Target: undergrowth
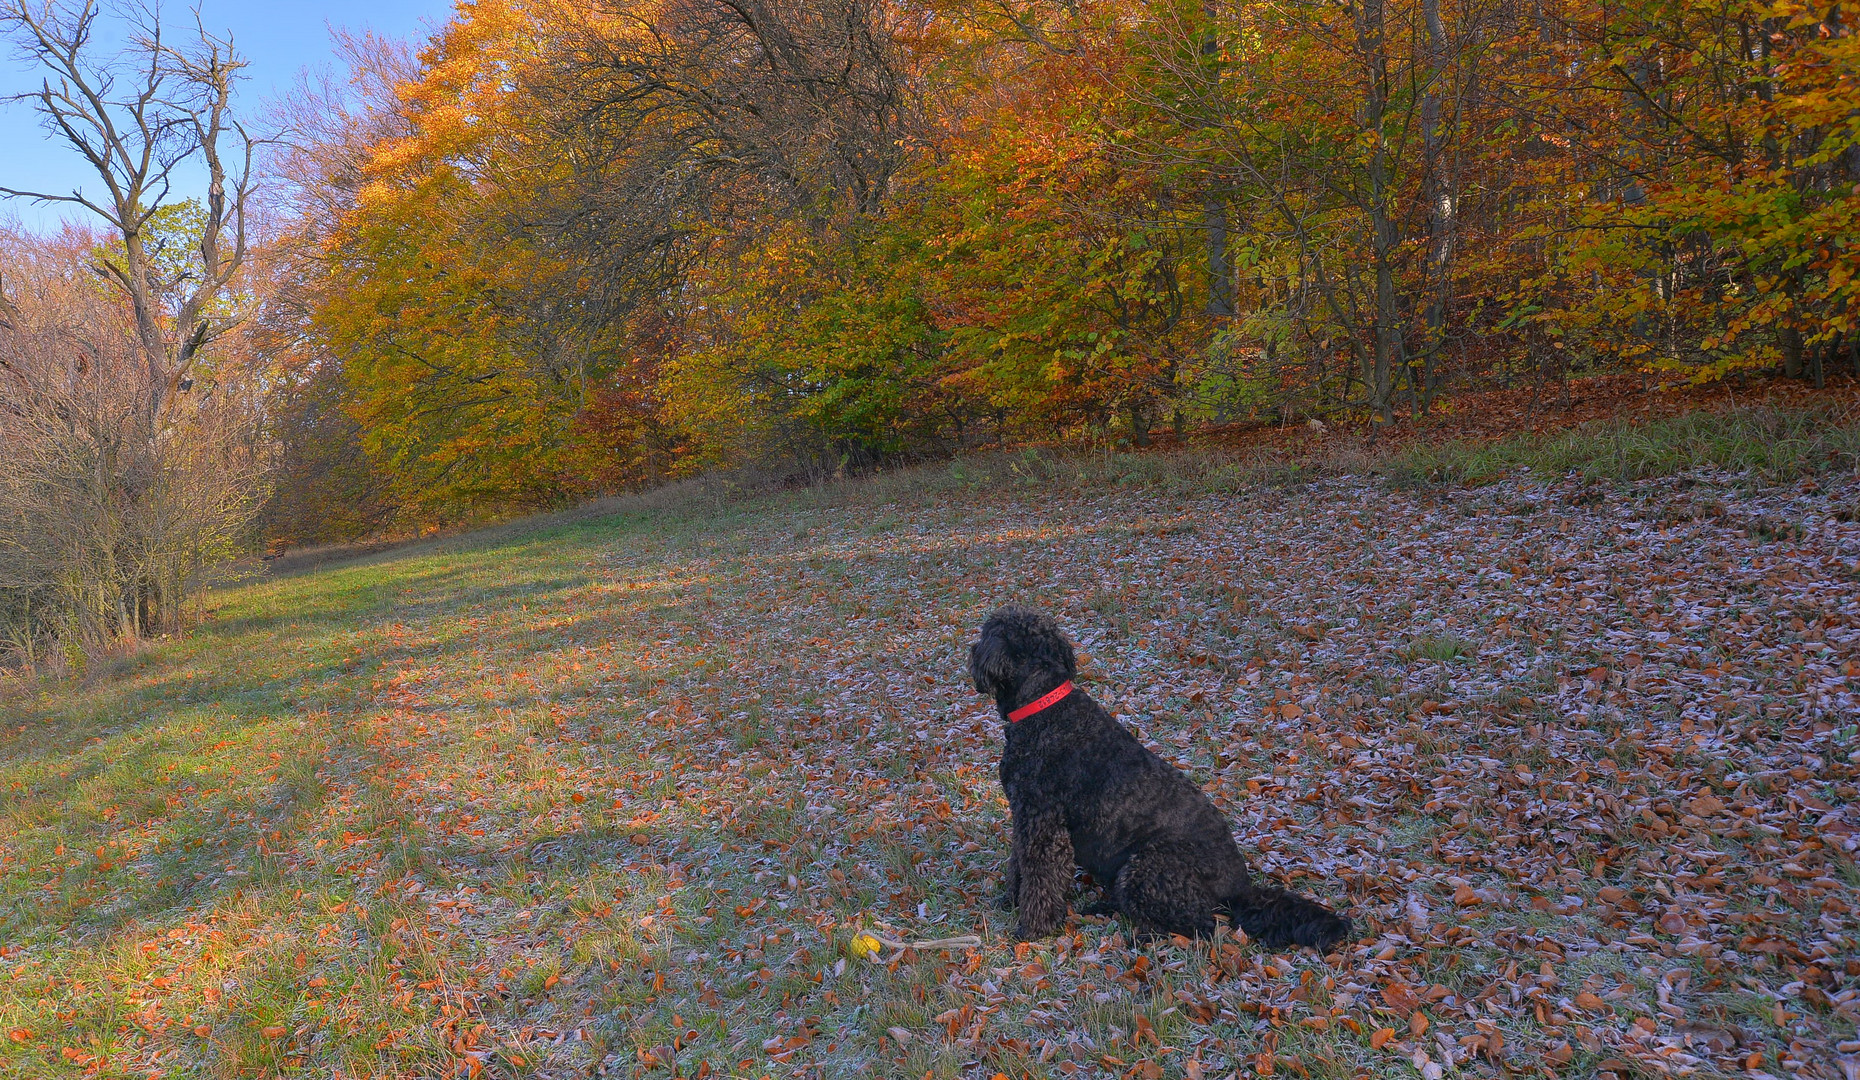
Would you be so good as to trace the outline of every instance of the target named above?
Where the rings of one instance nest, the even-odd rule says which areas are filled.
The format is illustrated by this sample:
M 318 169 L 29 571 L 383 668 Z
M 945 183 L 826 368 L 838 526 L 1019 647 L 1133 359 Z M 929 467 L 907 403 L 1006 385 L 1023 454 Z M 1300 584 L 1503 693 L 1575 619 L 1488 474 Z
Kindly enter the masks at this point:
M 1860 417 L 1848 409 L 1748 406 L 1650 421 L 1610 420 L 1555 433 L 1486 440 L 1383 442 L 1337 432 L 1301 448 L 1208 446 L 1156 452 L 1087 452 L 1060 446 L 975 451 L 944 462 L 908 466 L 796 488 L 779 475 L 742 471 L 690 477 L 646 492 L 605 498 L 554 514 L 532 516 L 470 532 L 470 544 L 495 542 L 545 528 L 603 519 L 720 521 L 767 513 L 932 501 L 944 495 L 1023 492 L 1042 488 L 1069 491 L 1148 489 L 1178 496 L 1233 493 L 1251 487 L 1287 487 L 1345 475 L 1380 477 L 1397 487 L 1487 483 L 1514 472 L 1627 481 L 1703 469 L 1728 470 L 1773 483 L 1860 466 Z M 389 545 L 356 545 L 353 558 L 451 550 L 460 533 Z M 299 573 L 344 560 L 341 549 L 323 548 L 288 554 L 272 566 L 270 577 Z

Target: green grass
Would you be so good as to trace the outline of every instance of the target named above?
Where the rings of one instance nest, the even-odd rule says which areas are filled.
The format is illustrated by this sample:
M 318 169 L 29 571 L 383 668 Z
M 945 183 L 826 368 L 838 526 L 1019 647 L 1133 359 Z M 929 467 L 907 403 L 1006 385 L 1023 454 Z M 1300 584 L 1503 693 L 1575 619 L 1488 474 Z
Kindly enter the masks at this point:
M 1755 482 L 1776 482 L 1860 468 L 1860 416 L 1849 409 L 1758 405 L 1695 412 L 1650 421 L 1620 420 L 1591 423 L 1554 434 L 1410 444 L 1389 450 L 1342 433 L 1296 454 L 1267 449 L 1192 448 L 1170 453 L 1074 453 L 1052 448 L 971 454 L 952 463 L 869 477 L 850 488 L 878 504 L 909 495 L 1059 488 L 1078 490 L 1158 489 L 1176 494 L 1225 493 L 1263 485 L 1286 486 L 1343 474 L 1383 476 L 1399 484 L 1431 483 L 1480 484 L 1526 469 L 1539 476 L 1558 477 L 1573 473 L 1593 480 L 1632 481 L 1708 468 L 1746 474 Z M 845 500 L 848 489 L 815 489 L 810 497 Z
M 474 1076 L 655 1075 L 993 1076 L 1188 1075 L 1191 1055 L 1241 1072 L 1271 1052 L 1282 1076 L 1414 1075 L 1410 1060 L 1368 1042 L 1391 1016 L 1375 1004 L 1376 978 L 1352 963 L 1226 945 L 1133 950 L 1115 922 L 1085 920 L 1061 938 L 1017 949 L 992 905 L 1007 819 L 960 658 L 976 619 L 1068 530 L 1102 543 L 1104 586 L 1078 582 L 1076 619 L 1094 615 L 1127 648 L 1181 612 L 1256 638 L 1257 655 L 1284 666 L 1307 648 L 1229 581 L 1184 588 L 1137 563 L 1160 545 L 1194 543 L 1193 515 L 1153 494 L 1199 498 L 1257 475 L 1212 457 L 1076 459 L 1017 453 L 776 497 L 647 497 L 366 557 L 215 593 L 210 622 L 77 685 L 17 686 L 0 700 L 0 1077 Z M 1247 778 L 1286 762 L 1285 812 L 1315 822 L 1298 791 L 1344 793 L 1353 774 L 1340 734 L 1367 732 L 1422 756 L 1402 765 L 1426 780 L 1465 752 L 1541 770 L 1529 715 L 1413 720 L 1406 697 L 1289 741 L 1240 750 L 1199 697 L 1176 702 L 1182 751 L 1228 797 L 1245 799 Z M 1401 978 L 1466 998 L 1532 980 L 1549 916 L 1485 904 L 1455 911 L 1448 886 L 1434 898 L 1436 939 L 1400 946 Z M 1439 835 L 1456 813 L 1497 836 L 1516 831 L 1471 801 L 1421 813 L 1429 788 L 1398 786 L 1386 833 L 1351 824 L 1339 833 L 1424 874 L 1351 887 L 1380 904 L 1470 868 L 1439 863 Z M 986 947 L 871 966 L 844 949 L 859 928 L 880 921 L 907 937 L 980 932 Z M 1558 967 L 1559 988 L 1651 985 L 1629 957 L 1602 949 Z M 1490 1011 L 1522 1062 L 1580 1029 L 1552 1008 L 1547 1027 L 1528 1010 Z M 1782 1046 L 1755 997 L 1715 973 L 1718 1013 L 1749 1012 L 1760 1045 Z M 1409 636 L 1408 660 L 1473 658 L 1473 645 L 1454 636 Z M 1381 674 L 1357 671 L 1324 690 L 1335 701 L 1377 701 Z M 1593 898 L 1602 868 L 1543 888 Z M 1576 1044 L 1569 1070 L 1592 1073 L 1605 1055 Z M 1246 716 L 1275 701 L 1263 687 Z M 1243 991 L 1212 1002 L 1211 984 Z
M 1860 417 L 1842 410 L 1756 406 L 1697 412 L 1647 422 L 1613 421 L 1589 424 L 1553 435 L 1521 436 L 1495 441 L 1412 446 L 1398 453 L 1385 470 L 1399 480 L 1465 483 L 1482 483 L 1523 468 L 1547 477 L 1576 473 L 1588 478 L 1627 481 L 1706 468 L 1751 474 L 1755 478 L 1774 482 L 1835 470 L 1851 470 L 1860 464 Z
M 1410 660 L 1443 662 L 1476 655 L 1477 646 L 1466 639 L 1452 634 L 1440 635 L 1426 635 L 1415 638 L 1404 652 Z

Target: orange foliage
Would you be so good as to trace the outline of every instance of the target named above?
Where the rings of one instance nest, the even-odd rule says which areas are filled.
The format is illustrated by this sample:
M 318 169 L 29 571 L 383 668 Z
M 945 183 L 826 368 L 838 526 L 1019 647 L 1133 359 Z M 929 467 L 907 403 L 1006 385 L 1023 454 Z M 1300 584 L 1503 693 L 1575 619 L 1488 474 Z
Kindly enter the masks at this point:
M 1487 0 L 1369 0 L 1357 5 L 1147 2 L 899 7 L 862 0 L 787 0 L 745 8 L 682 0 L 587 12 L 487 0 L 460 8 L 395 97 L 402 125 L 369 141 L 353 199 L 324 243 L 331 267 L 315 324 L 344 363 L 349 409 L 371 457 L 426 514 L 535 504 L 752 458 L 834 469 L 1031 433 L 1145 442 L 1151 430 L 1277 412 L 1394 420 L 1424 412 L 1453 388 L 1552 382 L 1583 372 L 1646 370 L 1696 380 L 1773 364 L 1814 379 L 1855 347 L 1856 133 L 1852 124 L 1853 12 L 1779 4 L 1541 5 L 1529 12 Z

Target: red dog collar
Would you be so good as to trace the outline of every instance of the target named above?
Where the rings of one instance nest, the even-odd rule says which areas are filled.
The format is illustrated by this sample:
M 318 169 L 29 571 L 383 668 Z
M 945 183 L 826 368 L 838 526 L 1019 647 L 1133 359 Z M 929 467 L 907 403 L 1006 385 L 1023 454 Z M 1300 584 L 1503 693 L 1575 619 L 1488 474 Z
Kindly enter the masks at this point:
M 1068 680 L 1035 701 L 1009 712 L 1006 718 L 1011 722 L 1019 721 L 1035 714 L 1057 703 L 1069 695 L 1073 688 L 1072 682 Z

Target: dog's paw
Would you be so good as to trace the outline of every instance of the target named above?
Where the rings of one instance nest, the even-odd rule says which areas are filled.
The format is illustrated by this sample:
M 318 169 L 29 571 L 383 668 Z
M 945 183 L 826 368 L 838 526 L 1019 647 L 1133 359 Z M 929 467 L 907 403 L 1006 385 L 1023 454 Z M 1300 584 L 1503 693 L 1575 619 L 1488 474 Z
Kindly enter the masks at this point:
M 1011 891 L 1004 890 L 998 894 L 993 902 L 995 909 L 1003 911 L 1011 911 L 1015 909 L 1016 905 L 1015 897 Z
M 1052 936 L 1060 928 L 1060 924 L 1048 925 L 1032 922 L 1023 918 L 1017 925 L 1013 933 L 1015 941 L 1035 941 Z

